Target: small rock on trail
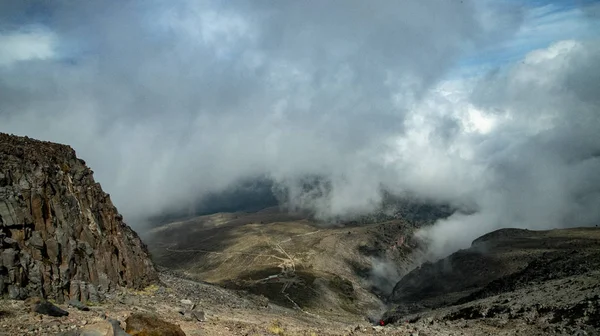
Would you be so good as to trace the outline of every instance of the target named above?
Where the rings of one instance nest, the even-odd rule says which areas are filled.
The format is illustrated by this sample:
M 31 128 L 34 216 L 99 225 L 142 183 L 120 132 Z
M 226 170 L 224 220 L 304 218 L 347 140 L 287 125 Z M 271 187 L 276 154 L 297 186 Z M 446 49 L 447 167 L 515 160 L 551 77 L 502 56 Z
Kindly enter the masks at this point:
M 70 314 L 64 310 L 45 300 L 35 297 L 27 300 L 26 303 L 30 307 L 31 311 L 41 314 L 56 317 L 68 316 Z
M 91 309 L 81 302 L 82 301 L 72 299 L 67 302 L 68 305 L 82 311 L 88 311 Z

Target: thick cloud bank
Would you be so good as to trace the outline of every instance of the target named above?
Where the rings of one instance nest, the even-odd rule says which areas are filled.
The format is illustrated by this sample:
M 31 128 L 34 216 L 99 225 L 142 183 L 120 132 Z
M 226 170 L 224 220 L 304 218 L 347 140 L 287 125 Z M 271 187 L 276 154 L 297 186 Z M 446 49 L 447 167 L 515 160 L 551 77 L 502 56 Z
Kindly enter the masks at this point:
M 312 208 L 321 217 L 367 212 L 381 202 L 381 190 L 409 194 L 476 210 L 472 215 L 457 214 L 420 234 L 433 239 L 436 256 L 462 246 L 481 233 L 503 226 L 542 227 L 591 224 L 598 220 L 600 178 L 597 174 L 600 146 L 598 115 L 599 53 L 597 42 L 564 41 L 531 53 L 512 65 L 501 66 L 499 71 L 468 78 L 447 79 L 462 57 L 501 43 L 517 32 L 523 17 L 522 10 L 486 1 L 353 1 L 185 1 L 168 3 L 152 1 L 110 2 L 3 2 L 0 7 L 0 49 L 0 131 L 71 144 L 96 171 L 96 176 L 131 223 L 178 208 L 185 208 L 240 181 L 257 177 L 273 180 L 293 206 Z
M 493 125 L 492 129 L 483 136 L 468 136 L 464 145 L 473 153 L 467 168 L 480 174 L 470 197 L 478 212 L 470 215 L 457 214 L 420 233 L 434 240 L 435 246 L 434 254 L 442 255 L 469 244 L 472 239 L 489 231 L 504 227 L 517 227 L 538 229 L 577 226 L 597 225 L 600 220 L 600 129 L 600 72 L 597 65 L 600 60 L 600 42 L 561 41 L 545 49 L 531 52 L 523 60 L 505 70 L 486 77 L 477 83 L 469 97 L 469 108 L 480 109 Z

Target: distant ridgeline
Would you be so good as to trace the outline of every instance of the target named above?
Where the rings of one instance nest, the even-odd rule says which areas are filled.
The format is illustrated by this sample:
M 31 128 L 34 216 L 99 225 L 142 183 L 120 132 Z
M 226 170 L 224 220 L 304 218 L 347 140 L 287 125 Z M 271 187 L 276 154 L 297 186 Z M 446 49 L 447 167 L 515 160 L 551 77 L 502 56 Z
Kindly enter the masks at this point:
M 149 222 L 157 226 L 179 220 L 222 212 L 256 212 L 266 208 L 279 206 L 284 210 L 304 213 L 309 217 L 315 216 L 313 209 L 293 201 L 294 195 L 310 196 L 315 198 L 324 197 L 331 191 L 331 184 L 325 178 L 313 175 L 308 175 L 303 178 L 296 180 L 292 190 L 288 185 L 276 182 L 264 176 L 253 178 L 244 179 L 227 189 L 217 193 L 210 193 L 185 208 L 176 209 L 151 218 Z M 369 213 L 355 216 L 340 216 L 326 219 L 332 222 L 345 225 L 358 225 L 392 220 L 401 218 L 407 221 L 420 224 L 429 223 L 441 218 L 449 217 L 456 210 L 446 204 L 441 204 L 424 201 L 415 197 L 405 196 L 398 196 L 383 190 L 383 202 L 377 209 Z
M 259 177 L 252 179 L 245 179 L 225 190 L 220 192 L 211 193 L 184 208 L 175 209 L 150 218 L 149 221 L 152 225 L 156 226 L 183 219 L 222 212 L 255 212 L 267 208 L 279 205 L 278 200 L 273 192 L 274 181 L 263 177 Z

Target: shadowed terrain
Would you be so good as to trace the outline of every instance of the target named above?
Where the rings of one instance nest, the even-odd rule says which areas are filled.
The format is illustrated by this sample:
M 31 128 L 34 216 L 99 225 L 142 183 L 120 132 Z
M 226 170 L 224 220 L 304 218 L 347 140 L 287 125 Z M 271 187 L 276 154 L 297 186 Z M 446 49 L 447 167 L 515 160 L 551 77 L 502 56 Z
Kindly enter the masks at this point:
M 594 336 L 600 328 L 600 228 L 575 228 L 544 231 L 535 231 L 516 229 L 503 229 L 489 233 L 475 240 L 469 249 L 462 250 L 434 263 L 426 263 L 415 269 L 402 278 L 395 287 L 390 299 L 396 305 L 385 315 L 388 322 L 407 320 L 414 321 L 439 319 L 449 321 L 465 320 L 488 323 L 501 323 L 514 326 L 524 322 L 535 326 L 542 331 L 572 334 L 576 332 L 595 330 Z

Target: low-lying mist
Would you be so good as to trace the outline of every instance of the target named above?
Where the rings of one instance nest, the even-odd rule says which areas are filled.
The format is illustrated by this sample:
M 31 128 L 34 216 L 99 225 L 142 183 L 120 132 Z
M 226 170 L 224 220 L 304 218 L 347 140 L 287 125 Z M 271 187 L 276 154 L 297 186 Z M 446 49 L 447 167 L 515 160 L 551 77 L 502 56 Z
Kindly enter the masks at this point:
M 375 6 L 356 0 L 339 5 L 334 2 L 247 2 L 186 1 L 164 4 L 143 1 L 121 2 L 92 1 L 45 4 L 29 18 L 26 6 L 16 2 L 0 4 L 0 31 L 0 98 L 0 131 L 69 144 L 86 160 L 129 223 L 141 231 L 149 221 L 164 221 L 181 213 L 200 214 L 216 211 L 250 210 L 278 203 L 292 209 L 309 209 L 322 220 L 368 213 L 380 207 L 386 192 L 463 209 L 418 233 L 431 244 L 430 258 L 438 258 L 465 246 L 482 234 L 501 227 L 548 228 L 597 224 L 600 217 L 600 68 L 600 43 L 593 39 L 560 41 L 518 57 L 488 60 L 488 67 L 461 64 L 465 56 L 482 56 L 516 35 L 523 24 L 525 10 L 508 5 L 499 6 L 486 1 L 381 1 Z M 598 17 L 585 8 L 591 21 Z

